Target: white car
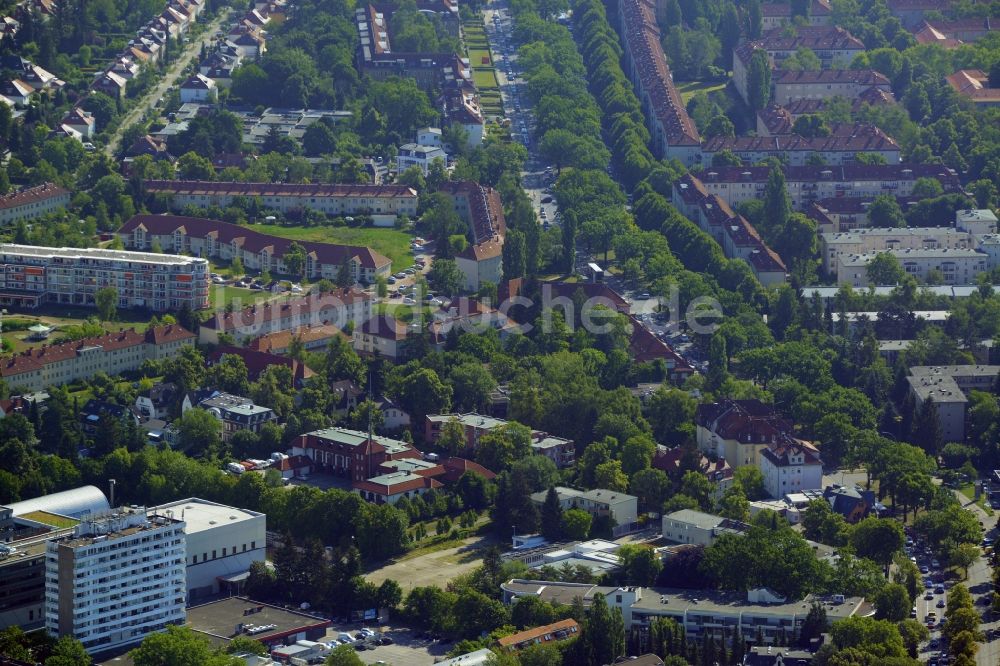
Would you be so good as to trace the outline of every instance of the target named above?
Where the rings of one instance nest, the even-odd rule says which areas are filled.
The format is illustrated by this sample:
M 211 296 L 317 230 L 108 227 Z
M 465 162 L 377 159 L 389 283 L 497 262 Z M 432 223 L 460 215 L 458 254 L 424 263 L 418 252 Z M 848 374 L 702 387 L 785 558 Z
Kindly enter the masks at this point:
M 415 305 L 416 301 L 411 297 L 408 296 L 403 299 L 403 304 L 408 305 Z

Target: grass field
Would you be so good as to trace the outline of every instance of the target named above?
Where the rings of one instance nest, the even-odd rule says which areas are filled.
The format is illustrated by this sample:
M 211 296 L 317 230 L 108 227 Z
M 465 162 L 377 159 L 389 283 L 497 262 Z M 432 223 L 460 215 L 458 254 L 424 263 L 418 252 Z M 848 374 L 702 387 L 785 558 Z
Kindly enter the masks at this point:
M 975 494 L 973 483 L 970 482 L 959 486 L 958 491 L 970 501 L 970 502 L 974 500 Z M 987 493 L 982 493 L 979 500 L 976 504 L 988 515 L 992 516 L 994 513 L 987 500 Z
M 487 47 L 482 49 L 474 48 L 470 48 L 468 52 L 470 62 L 474 68 L 479 68 L 487 66 L 492 66 L 492 62 L 491 55 Z
M 63 516 L 43 511 L 34 511 L 20 516 L 23 518 L 51 526 L 57 529 L 61 529 L 73 527 L 79 523 L 79 521 Z
M 700 92 L 705 92 L 706 94 L 724 89 L 726 85 L 726 81 L 720 81 L 715 80 L 711 81 L 694 81 L 681 83 L 676 86 L 681 96 L 684 105 L 696 94 Z
M 265 300 L 271 293 L 264 291 L 258 291 L 225 285 L 217 285 L 213 284 L 209 288 L 211 312 L 219 308 L 224 308 L 227 303 L 233 302 L 235 308 L 246 307 L 256 301 Z
M 477 88 L 481 90 L 497 89 L 499 85 L 495 73 L 492 68 L 490 69 L 479 69 L 473 68 L 473 81 Z
M 400 270 L 412 265 L 412 253 L 409 248 L 411 236 L 395 229 L 370 227 L 362 228 L 336 227 L 323 226 L 315 227 L 296 227 L 264 224 L 254 226 L 254 230 L 290 239 L 371 247 L 374 250 L 388 257 L 393 263 L 394 270 Z

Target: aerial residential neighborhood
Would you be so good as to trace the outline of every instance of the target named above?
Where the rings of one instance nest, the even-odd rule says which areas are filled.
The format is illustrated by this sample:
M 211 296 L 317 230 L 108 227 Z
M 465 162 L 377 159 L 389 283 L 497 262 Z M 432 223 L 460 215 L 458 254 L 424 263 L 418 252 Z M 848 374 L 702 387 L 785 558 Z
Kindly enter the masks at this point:
M 615 666 L 998 666 L 1000 656 L 1000 195 L 1000 7 L 984 0 L 406 0 L 347 3 L 330 0 L 0 0 L 0 664 L 12 666 Z

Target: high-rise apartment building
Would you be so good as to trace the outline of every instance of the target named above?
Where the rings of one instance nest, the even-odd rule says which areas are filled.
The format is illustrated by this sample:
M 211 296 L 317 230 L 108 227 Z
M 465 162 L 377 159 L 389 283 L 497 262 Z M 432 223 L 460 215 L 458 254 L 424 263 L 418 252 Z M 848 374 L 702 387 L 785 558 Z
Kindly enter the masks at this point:
M 45 557 L 45 627 L 54 636 L 70 635 L 81 641 L 89 653 L 97 653 L 141 641 L 147 635 L 164 629 L 171 624 L 185 623 L 186 571 L 185 522 L 174 517 L 173 512 L 151 513 L 143 507 L 129 507 L 86 519 L 75 528 L 72 534 L 48 542 Z

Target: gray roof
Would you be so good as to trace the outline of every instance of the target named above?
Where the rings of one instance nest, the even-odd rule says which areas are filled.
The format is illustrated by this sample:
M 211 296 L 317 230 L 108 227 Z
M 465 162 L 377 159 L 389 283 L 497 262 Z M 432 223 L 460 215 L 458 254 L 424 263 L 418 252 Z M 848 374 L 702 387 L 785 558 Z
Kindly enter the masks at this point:
M 14 517 L 37 511 L 42 511 L 77 518 L 89 513 L 98 513 L 108 511 L 110 507 L 109 503 L 103 492 L 95 486 L 90 485 L 81 487 L 14 503 L 8 505 Z
M 665 518 L 690 524 L 701 529 L 710 530 L 722 523 L 725 519 L 719 516 L 689 509 L 682 509 L 666 515 Z

